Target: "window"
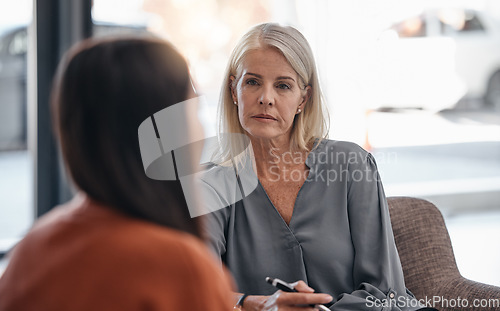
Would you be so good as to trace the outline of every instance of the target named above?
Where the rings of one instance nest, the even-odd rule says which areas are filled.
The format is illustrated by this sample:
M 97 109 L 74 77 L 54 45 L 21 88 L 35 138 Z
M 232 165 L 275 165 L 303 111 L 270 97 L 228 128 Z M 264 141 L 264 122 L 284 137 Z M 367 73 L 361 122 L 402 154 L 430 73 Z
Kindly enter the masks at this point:
M 400 38 L 405 38 L 422 37 L 426 36 L 426 23 L 423 15 L 411 17 L 393 26 L 392 29 L 395 30 Z
M 12 55 L 24 55 L 27 51 L 27 32 L 24 28 L 15 34 L 10 43 L 9 48 L 9 53 Z
M 34 219 L 33 188 L 33 162 L 31 154 L 27 148 L 27 84 L 26 80 L 27 72 L 26 62 L 28 35 L 26 28 L 31 19 L 31 1 L 27 0 L 0 3 L 0 133 L 0 255 L 14 245 L 28 230 Z
M 441 10 L 438 14 L 441 30 L 442 35 L 455 35 L 461 33 L 484 31 L 484 28 L 476 12 L 471 10 L 445 9 L 447 10 Z
M 215 133 L 215 118 L 222 77 L 229 54 L 241 35 L 253 25 L 267 21 L 271 18 L 272 1 L 265 0 L 241 2 L 237 1 L 208 1 L 204 0 L 176 1 L 133 0 L 124 2 L 117 0 L 93 0 L 92 16 L 94 25 L 94 36 L 125 31 L 131 31 L 139 32 L 147 30 L 155 35 L 165 38 L 174 44 L 187 59 L 199 93 L 204 95 L 207 100 L 207 105 L 201 109 L 207 113 L 200 114 L 201 121 L 205 126 L 207 133 Z M 287 6 L 294 7 L 294 2 L 287 2 Z M 104 25 L 108 25 L 106 29 L 102 29 Z M 118 13 L 116 7 L 121 7 Z

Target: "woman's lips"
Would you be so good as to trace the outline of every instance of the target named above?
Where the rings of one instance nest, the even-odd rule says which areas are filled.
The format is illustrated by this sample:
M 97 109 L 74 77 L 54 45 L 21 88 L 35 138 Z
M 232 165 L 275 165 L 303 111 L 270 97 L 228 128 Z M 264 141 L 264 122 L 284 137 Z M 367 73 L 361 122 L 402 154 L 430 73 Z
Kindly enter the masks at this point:
M 264 114 L 257 114 L 259 115 L 252 116 L 252 118 L 260 122 L 264 122 L 265 123 L 270 122 L 277 121 L 277 119 L 270 115 Z

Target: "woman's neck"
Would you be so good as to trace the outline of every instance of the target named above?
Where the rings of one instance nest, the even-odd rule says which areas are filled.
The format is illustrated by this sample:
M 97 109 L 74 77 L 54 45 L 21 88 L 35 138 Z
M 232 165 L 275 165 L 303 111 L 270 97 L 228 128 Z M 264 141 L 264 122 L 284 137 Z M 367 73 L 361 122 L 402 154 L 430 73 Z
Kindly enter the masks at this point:
M 305 165 L 305 161 L 308 153 L 304 151 L 291 151 L 292 149 L 290 145 L 290 139 L 258 139 L 250 137 L 251 142 L 254 155 L 257 174 L 259 178 L 267 178 L 272 175 L 276 175 L 279 172 L 284 172 L 291 168 L 302 167 Z

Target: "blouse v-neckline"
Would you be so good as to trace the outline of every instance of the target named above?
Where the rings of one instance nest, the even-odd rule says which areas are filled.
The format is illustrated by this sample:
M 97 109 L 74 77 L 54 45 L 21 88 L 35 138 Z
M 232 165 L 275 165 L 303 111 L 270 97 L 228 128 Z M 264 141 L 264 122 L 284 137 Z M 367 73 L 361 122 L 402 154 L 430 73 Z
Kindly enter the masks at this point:
M 298 202 L 304 187 L 312 180 L 312 176 L 314 171 L 313 164 L 317 161 L 314 161 L 314 156 L 315 150 L 317 150 L 324 141 L 323 141 L 314 148 L 309 152 L 306 158 L 305 165 L 307 166 L 308 170 L 307 176 L 297 193 L 293 206 L 292 214 L 290 218 L 290 222 L 288 224 L 270 198 L 266 190 L 257 175 L 256 171 L 252 170 L 250 171 L 254 172 L 256 178 L 258 183 L 258 186 L 266 196 L 267 201 L 274 210 L 276 215 L 281 219 L 281 221 L 286 227 L 289 231 L 293 233 L 292 229 L 293 225 L 293 221 L 296 217 L 297 212 Z

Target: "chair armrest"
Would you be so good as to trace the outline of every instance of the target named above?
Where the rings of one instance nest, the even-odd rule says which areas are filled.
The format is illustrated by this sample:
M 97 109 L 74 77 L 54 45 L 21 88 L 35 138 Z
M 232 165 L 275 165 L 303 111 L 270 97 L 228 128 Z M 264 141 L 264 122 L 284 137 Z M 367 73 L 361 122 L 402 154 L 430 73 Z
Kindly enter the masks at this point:
M 470 280 L 460 276 L 457 277 L 454 277 L 446 282 L 441 283 L 439 287 L 435 289 L 435 296 L 441 297 L 443 302 L 445 298 L 449 301 L 447 305 L 443 303 L 439 306 L 434 306 L 441 311 L 464 310 L 472 310 L 491 311 L 500 310 L 500 287 L 486 284 Z M 459 297 L 463 303 L 461 308 L 456 305 L 452 308 L 451 300 L 455 300 L 455 304 L 457 301 Z M 466 308 L 464 300 L 466 300 L 468 304 Z

